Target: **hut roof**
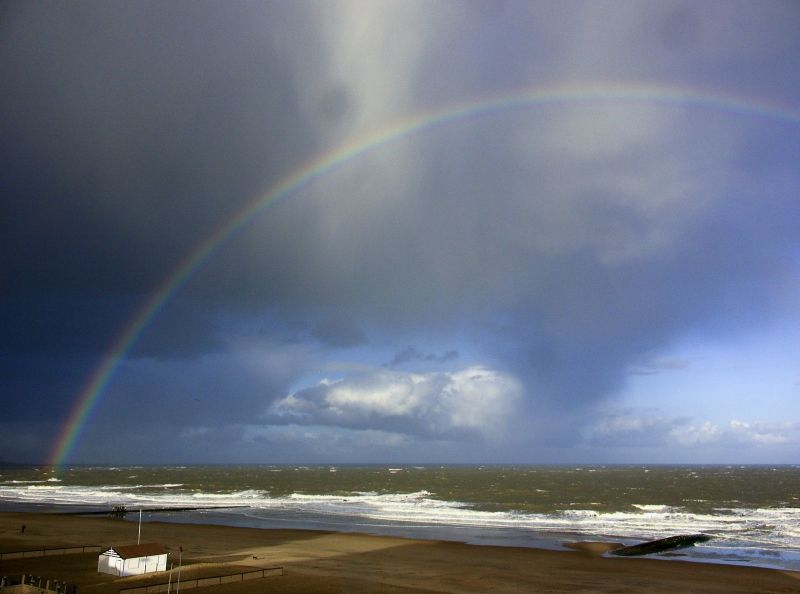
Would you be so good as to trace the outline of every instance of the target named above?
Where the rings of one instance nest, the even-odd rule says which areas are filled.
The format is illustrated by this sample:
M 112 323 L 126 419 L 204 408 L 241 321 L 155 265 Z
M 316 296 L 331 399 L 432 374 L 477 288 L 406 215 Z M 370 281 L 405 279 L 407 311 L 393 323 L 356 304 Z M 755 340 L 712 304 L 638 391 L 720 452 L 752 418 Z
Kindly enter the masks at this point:
M 149 556 L 168 554 L 168 550 L 163 545 L 156 543 L 144 543 L 146 544 L 130 545 L 125 545 L 111 548 L 122 558 L 126 559 Z

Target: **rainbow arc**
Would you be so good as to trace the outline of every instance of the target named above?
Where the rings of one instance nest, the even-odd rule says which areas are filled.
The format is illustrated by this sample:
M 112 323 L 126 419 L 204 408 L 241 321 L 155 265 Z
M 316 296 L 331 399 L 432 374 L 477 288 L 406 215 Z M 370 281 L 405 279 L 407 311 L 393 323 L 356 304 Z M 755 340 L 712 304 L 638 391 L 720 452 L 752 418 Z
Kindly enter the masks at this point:
M 81 390 L 53 445 L 49 458 L 50 465 L 60 466 L 68 460 L 89 418 L 101 399 L 114 374 L 142 333 L 181 287 L 238 231 L 272 207 L 286 199 L 297 195 L 303 187 L 362 155 L 435 127 L 445 126 L 468 119 L 514 110 L 530 109 L 550 105 L 593 103 L 649 103 L 710 109 L 742 116 L 754 116 L 796 125 L 800 125 L 800 112 L 795 108 L 723 94 L 666 85 L 638 84 L 591 85 L 591 84 L 559 86 L 492 95 L 431 110 L 415 113 L 343 143 L 319 155 L 286 175 L 276 184 L 257 196 L 183 258 L 123 327 Z

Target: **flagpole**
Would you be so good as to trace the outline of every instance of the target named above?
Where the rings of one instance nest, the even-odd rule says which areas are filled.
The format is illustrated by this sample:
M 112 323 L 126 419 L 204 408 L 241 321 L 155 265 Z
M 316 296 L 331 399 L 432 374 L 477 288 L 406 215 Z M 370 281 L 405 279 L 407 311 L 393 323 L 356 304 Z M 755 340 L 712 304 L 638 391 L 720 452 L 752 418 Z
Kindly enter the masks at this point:
M 182 546 L 179 546 L 179 566 L 177 582 L 177 587 L 176 592 L 179 593 L 180 591 L 180 580 L 181 576 L 182 560 Z
M 139 526 L 138 531 L 137 544 L 140 544 L 141 534 L 142 511 L 140 507 L 139 518 Z

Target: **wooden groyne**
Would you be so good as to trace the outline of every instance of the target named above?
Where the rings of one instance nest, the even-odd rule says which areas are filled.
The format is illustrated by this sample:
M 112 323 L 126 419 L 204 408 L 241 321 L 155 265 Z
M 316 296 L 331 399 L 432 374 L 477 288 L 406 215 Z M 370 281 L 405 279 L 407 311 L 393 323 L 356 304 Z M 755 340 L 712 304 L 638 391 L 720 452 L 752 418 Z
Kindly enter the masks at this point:
M 710 541 L 712 537 L 705 534 L 695 534 L 691 535 L 680 535 L 620 548 L 611 552 L 611 554 L 619 556 L 637 556 L 662 553 L 667 551 L 694 546 L 695 544 Z
M 107 510 L 78 511 L 56 512 L 60 515 L 109 515 L 124 516 L 131 513 L 136 513 L 140 512 L 145 513 L 174 512 L 201 511 L 206 510 L 244 508 L 251 507 L 246 505 L 226 505 L 222 506 L 202 506 L 180 507 L 135 508 L 129 508 L 122 506 L 116 506 Z

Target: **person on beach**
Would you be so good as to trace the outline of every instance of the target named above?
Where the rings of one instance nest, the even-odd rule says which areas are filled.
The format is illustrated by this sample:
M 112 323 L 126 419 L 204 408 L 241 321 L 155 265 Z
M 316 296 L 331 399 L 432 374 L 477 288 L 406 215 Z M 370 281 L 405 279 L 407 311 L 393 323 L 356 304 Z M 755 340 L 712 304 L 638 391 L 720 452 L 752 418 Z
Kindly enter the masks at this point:
M 21 528 L 21 533 L 24 534 L 26 529 L 26 525 L 24 523 Z

